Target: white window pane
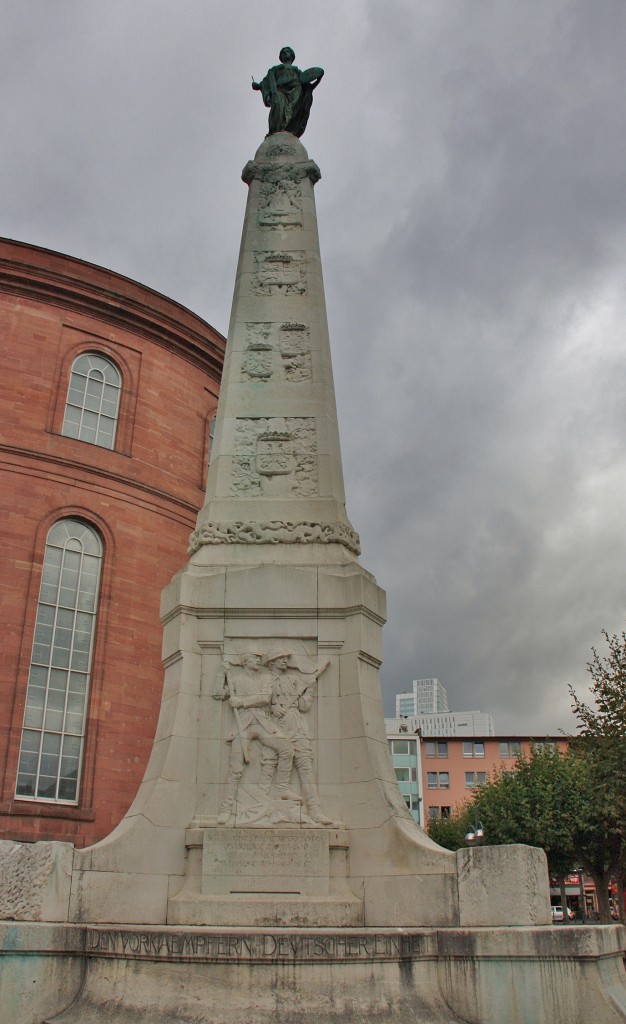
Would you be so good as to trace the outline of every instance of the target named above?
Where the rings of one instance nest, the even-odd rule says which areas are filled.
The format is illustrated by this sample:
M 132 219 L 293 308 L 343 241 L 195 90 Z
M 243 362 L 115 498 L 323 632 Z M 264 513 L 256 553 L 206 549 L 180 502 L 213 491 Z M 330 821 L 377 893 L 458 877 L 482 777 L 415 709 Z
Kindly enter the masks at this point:
M 75 360 L 70 377 L 64 421 L 62 431 L 65 435 L 85 442 L 112 449 L 114 445 L 121 389 L 121 376 L 116 366 L 108 359 L 95 353 L 85 353 Z
M 80 772 L 81 745 L 85 727 L 85 698 L 88 691 L 90 662 L 102 547 L 100 539 L 93 529 L 79 520 L 67 519 L 59 522 L 50 530 L 45 554 L 41 594 L 47 598 L 38 604 L 33 651 L 22 738 L 16 795 L 23 799 L 76 802 Z M 58 575 L 61 566 L 61 586 L 53 604 L 51 579 Z M 74 671 L 69 672 L 70 657 Z
M 29 701 L 25 710 L 24 721 L 25 727 L 41 728 L 43 721 L 43 702 L 37 706 L 32 702 L 29 694 Z
M 49 689 L 47 696 L 47 707 L 52 710 L 63 711 L 65 706 L 65 693 L 61 690 L 55 690 Z
M 67 714 L 65 717 L 64 728 L 65 734 L 73 734 L 78 736 L 82 736 L 84 721 L 82 712 L 77 714 Z
M 56 799 L 56 786 L 57 782 L 56 773 L 53 777 L 40 774 L 37 789 L 37 797 L 41 799 L 50 800 Z
M 32 662 L 41 665 L 49 663 L 51 647 L 35 643 L 33 647 L 33 651 Z
M 65 737 L 63 741 L 63 758 L 78 758 L 80 752 L 81 740 L 73 736 Z
M 16 795 L 19 797 L 23 797 L 30 798 L 34 797 L 35 775 L 30 773 L 29 774 L 19 773 L 16 788 Z
M 46 712 L 44 725 L 46 729 L 53 730 L 61 730 L 63 727 L 63 710 L 54 710 L 48 709 Z
M 75 672 L 70 673 L 69 691 L 83 695 L 84 695 L 87 687 L 87 676 L 83 674 Z
M 103 360 L 104 365 L 102 367 L 105 379 L 108 385 L 119 389 L 121 385 L 121 377 L 115 366 L 111 363 Z
M 81 670 L 86 671 L 88 667 L 89 659 L 88 653 L 79 651 L 74 651 L 72 655 L 71 664 L 71 668 L 74 670 Z
M 84 408 L 96 416 L 96 427 L 97 425 L 97 415 L 100 411 L 100 401 L 101 397 L 99 392 L 95 394 L 87 394 L 85 400 Z
M 62 778 L 59 782 L 58 793 L 58 801 L 76 802 L 77 788 L 77 779 L 67 780 Z

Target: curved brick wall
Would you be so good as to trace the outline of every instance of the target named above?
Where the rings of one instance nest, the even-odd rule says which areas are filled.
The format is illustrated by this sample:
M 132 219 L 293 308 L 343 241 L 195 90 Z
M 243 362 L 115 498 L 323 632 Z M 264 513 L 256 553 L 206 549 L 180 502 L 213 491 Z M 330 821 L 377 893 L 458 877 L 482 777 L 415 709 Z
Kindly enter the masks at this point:
M 61 839 L 85 846 L 107 835 L 127 810 L 144 773 L 156 725 L 162 682 L 159 592 L 185 562 L 188 538 L 204 498 L 209 422 L 216 409 L 225 341 L 211 326 L 171 300 L 131 280 L 67 256 L 12 241 L 0 240 L 0 513 L 1 517 L 0 582 L 3 634 L 0 656 L 0 837 L 7 839 Z M 78 807 L 15 799 L 15 782 L 29 664 L 46 535 L 52 523 L 68 514 L 81 517 L 99 529 L 105 549 L 82 781 Z M 116 446 L 113 451 L 60 435 L 70 372 L 75 357 L 84 351 L 100 353 L 117 363 L 123 386 Z

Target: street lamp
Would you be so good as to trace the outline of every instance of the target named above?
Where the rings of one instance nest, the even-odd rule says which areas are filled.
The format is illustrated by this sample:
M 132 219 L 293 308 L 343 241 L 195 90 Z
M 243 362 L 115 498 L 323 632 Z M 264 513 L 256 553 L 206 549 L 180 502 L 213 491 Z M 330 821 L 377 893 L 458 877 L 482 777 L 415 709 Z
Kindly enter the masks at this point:
M 484 829 L 482 823 L 478 821 L 475 825 L 471 826 L 466 834 L 465 839 L 466 843 L 471 846 L 478 846 L 483 843 L 485 836 Z

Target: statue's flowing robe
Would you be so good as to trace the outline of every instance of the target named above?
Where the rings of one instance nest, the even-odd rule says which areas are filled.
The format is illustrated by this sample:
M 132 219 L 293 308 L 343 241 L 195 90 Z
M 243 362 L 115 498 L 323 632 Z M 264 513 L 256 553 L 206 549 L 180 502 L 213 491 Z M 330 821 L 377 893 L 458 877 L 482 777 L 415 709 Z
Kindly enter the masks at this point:
M 280 64 L 270 69 L 260 84 L 263 100 L 266 106 L 270 108 L 268 134 L 285 131 L 300 137 L 304 133 L 311 108 L 313 87 L 309 79 L 319 76 L 312 74 L 322 69 L 311 69 L 302 73 L 297 67 Z

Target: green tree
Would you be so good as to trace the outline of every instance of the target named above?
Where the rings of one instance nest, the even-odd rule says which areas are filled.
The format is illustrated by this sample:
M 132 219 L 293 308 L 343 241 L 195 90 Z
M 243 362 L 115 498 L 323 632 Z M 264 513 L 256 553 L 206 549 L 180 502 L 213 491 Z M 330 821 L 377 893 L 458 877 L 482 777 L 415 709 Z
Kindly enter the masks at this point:
M 431 820 L 428 824 L 428 834 L 433 841 L 448 850 L 455 851 L 467 845 L 465 837 L 470 826 L 470 820 L 467 803 L 458 808 L 448 817 L 444 817 Z
M 575 867 L 578 858 L 574 838 L 574 826 L 576 811 L 576 797 L 575 774 L 570 760 L 556 749 L 533 747 L 529 756 L 519 755 L 512 773 L 501 769 L 493 774 L 486 786 L 481 787 L 475 794 L 473 810 L 476 817 L 482 822 L 488 842 L 496 844 L 521 843 L 542 848 L 546 852 L 549 874 L 560 881 L 562 904 L 566 906 L 564 877 Z
M 484 829 L 486 842 L 491 845 L 518 843 L 541 847 L 546 852 L 550 874 L 560 880 L 563 902 L 565 906 L 564 878 L 578 862 L 574 840 L 574 826 L 576 806 L 576 777 L 571 761 L 556 750 L 532 748 L 529 756 L 520 755 L 512 771 L 500 769 L 493 772 L 487 782 L 476 790 L 471 801 L 457 810 L 452 817 L 429 823 L 429 836 L 450 850 L 465 846 L 465 836 L 470 826 L 480 822 Z
M 575 837 L 583 864 L 594 880 L 601 920 L 607 922 L 611 920 L 608 899 L 608 886 L 612 876 L 618 883 L 620 916 L 624 921 L 624 881 L 626 873 L 626 633 L 610 635 L 604 630 L 603 635 L 608 647 L 608 653 L 602 657 L 593 647 L 593 657 L 587 667 L 592 679 L 590 690 L 594 703 L 588 703 L 579 698 L 571 686 L 572 708 L 578 720 L 578 736 L 572 746 L 572 759 L 578 774 L 578 787 L 580 803 Z

